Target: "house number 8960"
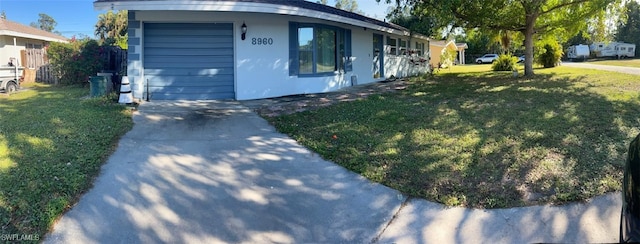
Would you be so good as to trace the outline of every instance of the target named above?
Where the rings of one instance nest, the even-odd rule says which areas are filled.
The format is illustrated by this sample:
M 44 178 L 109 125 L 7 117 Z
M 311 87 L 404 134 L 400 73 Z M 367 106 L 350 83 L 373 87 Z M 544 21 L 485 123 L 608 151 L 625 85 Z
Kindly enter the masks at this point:
M 273 43 L 273 38 L 252 38 L 251 43 L 253 45 L 272 45 Z

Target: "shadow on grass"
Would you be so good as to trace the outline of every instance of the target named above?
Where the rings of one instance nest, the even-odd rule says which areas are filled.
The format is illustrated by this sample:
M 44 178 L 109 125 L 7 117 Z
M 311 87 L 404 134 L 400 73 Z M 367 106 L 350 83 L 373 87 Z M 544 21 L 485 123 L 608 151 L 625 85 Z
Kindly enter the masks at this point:
M 58 217 L 75 203 L 83 192 L 89 188 L 100 167 L 113 148 L 118 138 L 132 127 L 131 116 L 124 112 L 124 108 L 106 99 L 94 99 L 84 100 L 80 98 L 89 93 L 86 89 L 67 87 L 49 88 L 35 88 L 0 99 L 0 208 L 0 234 L 32 235 L 42 237 L 54 221 Z
M 277 127 L 327 158 L 367 177 L 411 195 L 451 205 L 493 208 L 520 206 L 542 203 L 557 203 L 580 200 L 620 189 L 621 171 L 628 142 L 637 132 L 638 99 L 623 101 L 609 99 L 606 94 L 600 94 L 592 88 L 594 81 L 586 77 L 571 78 L 555 74 L 537 75 L 531 79 L 512 79 L 507 73 L 484 73 L 480 74 L 443 74 L 430 81 L 417 83 L 401 93 L 378 95 L 362 101 L 340 104 L 331 108 L 280 117 L 272 120 Z

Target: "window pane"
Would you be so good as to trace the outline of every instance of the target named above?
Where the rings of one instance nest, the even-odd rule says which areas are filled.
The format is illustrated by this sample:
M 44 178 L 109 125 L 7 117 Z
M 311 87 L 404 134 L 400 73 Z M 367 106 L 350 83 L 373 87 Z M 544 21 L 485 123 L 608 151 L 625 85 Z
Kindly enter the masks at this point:
M 319 28 L 317 36 L 317 48 L 316 52 L 317 56 L 317 63 L 316 70 L 318 73 L 325 72 L 331 72 L 336 70 L 336 34 L 334 30 Z
M 307 28 L 299 28 L 298 31 L 299 53 L 299 74 L 313 74 L 313 28 L 305 27 Z

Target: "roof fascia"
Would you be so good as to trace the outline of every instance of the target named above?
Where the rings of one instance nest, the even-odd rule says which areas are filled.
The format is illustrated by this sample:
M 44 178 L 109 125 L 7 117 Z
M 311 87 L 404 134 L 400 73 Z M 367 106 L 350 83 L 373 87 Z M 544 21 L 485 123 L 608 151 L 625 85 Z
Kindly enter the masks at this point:
M 58 39 L 44 36 L 30 34 L 12 31 L 6 30 L 0 30 L 0 36 L 9 36 L 25 38 L 39 40 L 51 42 L 60 42 L 67 43 L 68 41 Z
M 386 27 L 338 15 L 298 7 L 264 3 L 228 1 L 218 1 L 212 2 L 204 1 L 182 0 L 176 0 L 174 1 L 123 1 L 101 2 L 94 2 L 94 9 L 99 10 L 126 10 L 143 11 L 147 10 L 151 11 L 158 10 L 201 11 L 238 12 L 246 12 L 265 13 L 298 16 L 329 20 L 340 23 L 352 25 L 398 35 L 411 36 L 409 32 Z M 423 36 L 411 35 L 421 39 L 427 39 Z

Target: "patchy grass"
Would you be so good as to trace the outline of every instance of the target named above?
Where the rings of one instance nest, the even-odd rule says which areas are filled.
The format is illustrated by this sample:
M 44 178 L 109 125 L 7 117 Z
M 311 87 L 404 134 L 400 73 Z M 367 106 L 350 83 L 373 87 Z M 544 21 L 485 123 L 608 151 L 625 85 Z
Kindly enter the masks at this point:
M 600 60 L 587 62 L 592 64 L 607 65 L 618 66 L 629 67 L 633 67 L 640 68 L 640 59 L 622 59 L 620 60 L 614 59 L 610 60 Z
M 112 102 L 110 98 L 81 99 L 90 92 L 85 88 L 61 87 L 50 87 L 36 84 L 25 91 L 10 95 L 0 94 L 0 226 L 0 236 L 16 234 L 23 235 L 33 235 L 41 238 L 59 216 L 77 202 L 81 194 L 90 187 L 101 166 L 113 149 L 118 139 L 132 127 L 131 114 L 125 107 Z
M 450 205 L 483 208 L 499 208 L 583 200 L 601 194 L 621 189 L 622 167 L 628 143 L 639 132 L 640 84 L 636 76 L 601 71 L 563 67 L 536 70 L 536 77 L 514 79 L 511 72 L 491 72 L 489 65 L 465 65 L 443 70 L 433 78 L 417 79 L 404 91 L 377 95 L 353 102 L 340 103 L 330 107 L 267 119 L 280 130 L 330 160 L 375 181 L 399 190 L 407 194 Z

